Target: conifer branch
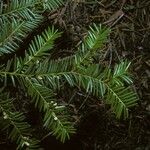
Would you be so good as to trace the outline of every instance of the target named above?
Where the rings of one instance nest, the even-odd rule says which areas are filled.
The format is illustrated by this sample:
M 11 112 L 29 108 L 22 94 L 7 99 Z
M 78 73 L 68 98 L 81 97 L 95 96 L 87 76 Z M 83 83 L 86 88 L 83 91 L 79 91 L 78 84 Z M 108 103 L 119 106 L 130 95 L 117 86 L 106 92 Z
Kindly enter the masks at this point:
M 2 113 L 2 116 L 0 116 L 0 120 L 1 124 L 0 123 L 1 129 L 2 130 L 10 130 L 9 134 L 9 138 L 13 141 L 17 141 L 16 142 L 18 146 L 17 149 L 21 150 L 21 149 L 25 147 L 32 148 L 34 149 L 39 148 L 38 141 L 34 139 L 31 138 L 31 131 L 30 126 L 27 122 L 23 121 L 25 120 L 25 115 L 24 117 L 23 113 L 17 112 L 13 112 L 13 109 L 14 107 L 11 100 L 9 99 L 8 99 L 8 95 L 7 98 L 7 99 L 3 100 L 4 99 L 0 98 L 0 113 Z M 5 94 L 1 95 L 0 96 L 4 98 L 5 96 Z

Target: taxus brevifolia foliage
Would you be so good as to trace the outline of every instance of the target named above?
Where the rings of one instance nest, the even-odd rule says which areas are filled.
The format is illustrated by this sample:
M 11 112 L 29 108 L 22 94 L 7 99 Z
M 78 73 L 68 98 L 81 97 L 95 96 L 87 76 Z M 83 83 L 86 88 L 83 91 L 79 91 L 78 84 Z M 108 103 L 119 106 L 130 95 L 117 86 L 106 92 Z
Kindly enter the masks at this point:
M 63 1 L 61 0 L 13 0 L 6 2 L 5 0 L 1 0 L 0 3 L 0 29 L 2 29 L 0 35 L 1 36 L 0 43 L 0 56 L 5 53 L 10 53 L 14 51 L 19 48 L 19 43 L 21 43 L 23 38 L 25 38 L 28 34 L 30 32 L 35 28 L 43 21 L 43 17 L 40 15 L 44 10 L 49 9 L 47 10 L 52 10 L 62 5 Z
M 123 61 L 118 64 L 112 69 L 94 63 L 93 58 L 102 47 L 103 43 L 107 41 L 107 37 L 110 31 L 109 29 L 103 28 L 99 25 L 92 24 L 89 29 L 87 36 L 79 46 L 75 54 L 67 57 L 56 60 L 51 58 L 51 51 L 54 46 L 54 42 L 62 33 L 53 27 L 49 27 L 40 35 L 35 36 L 28 46 L 25 53 L 24 57 L 19 57 L 15 56 L 8 60 L 1 63 L 0 68 L 0 123 L 1 129 L 9 133 L 8 138 L 17 143 L 19 149 L 27 148 L 28 149 L 38 149 L 40 140 L 33 137 L 30 124 L 26 120 L 26 118 L 22 111 L 16 108 L 15 102 L 17 98 L 12 97 L 12 91 L 7 88 L 8 86 L 17 88 L 31 99 L 30 103 L 34 104 L 35 108 L 40 112 L 43 117 L 43 127 L 58 139 L 59 139 L 63 142 L 70 137 L 70 134 L 74 133 L 75 130 L 71 122 L 65 106 L 57 103 L 57 91 L 62 90 L 65 82 L 71 86 L 76 87 L 81 89 L 87 93 L 98 97 L 104 100 L 105 103 L 110 105 L 117 118 L 128 118 L 129 108 L 136 105 L 137 97 L 136 93 L 131 88 L 132 81 L 128 72 L 128 70 L 131 62 Z M 0 34 L 0 57 L 2 58 L 7 54 L 17 51 L 28 34 L 41 23 L 43 18 L 40 14 L 47 9 L 51 10 L 56 8 L 62 4 L 62 0 L 49 0 L 45 1 L 39 0 L 13 0 L 7 3 L 3 1 L 0 2 L 1 9 L 0 10 L 0 25 L 1 29 Z

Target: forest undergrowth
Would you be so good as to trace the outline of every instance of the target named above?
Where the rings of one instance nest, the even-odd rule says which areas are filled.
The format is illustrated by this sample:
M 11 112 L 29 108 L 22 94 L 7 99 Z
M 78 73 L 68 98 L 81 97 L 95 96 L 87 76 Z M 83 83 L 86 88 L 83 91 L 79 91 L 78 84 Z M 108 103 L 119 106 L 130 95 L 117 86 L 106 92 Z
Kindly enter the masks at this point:
M 0 121 L 8 119 L 8 122 L 1 123 L 2 128 L 4 128 L 0 135 L 0 149 L 5 150 L 22 149 L 27 147 L 27 149 L 40 149 L 49 150 L 50 148 L 54 150 L 69 150 L 73 149 L 80 150 L 150 150 L 150 144 L 150 68 L 150 1 L 146 0 L 83 0 L 57 0 L 57 2 L 52 0 L 49 4 L 40 2 L 31 4 L 35 7 L 31 6 L 27 13 L 14 14 L 11 18 L 7 12 L 0 10 L 1 28 L 9 26 L 12 20 L 15 22 L 13 28 L 17 30 L 17 27 L 23 26 L 23 30 L 18 30 L 20 34 L 7 38 L 3 34 L 12 32 L 5 30 L 1 32 L 0 47 L 0 93 L 0 100 L 8 99 L 7 103 L 13 102 L 14 106 L 10 109 L 3 100 L 0 106 Z M 137 93 L 136 97 L 130 90 L 133 101 L 124 100 L 124 105 L 116 105 L 117 98 L 111 93 L 114 85 L 114 91 L 121 90 L 120 85 L 131 88 L 133 92 Z M 23 125 L 18 123 L 18 127 L 17 132 L 14 123 L 24 119 L 23 114 L 25 115 L 25 121 L 31 125 L 33 135 L 27 134 L 28 124 Z M 30 27 L 28 25 L 30 17 L 36 18 Z M 104 81 L 104 83 L 95 84 L 98 77 Z M 99 77 L 100 72 L 98 71 L 101 66 L 104 73 Z M 39 15 L 33 17 L 32 11 Z M 13 110 L 17 111 L 17 113 L 9 113 Z M 7 111 L 2 110 L 3 104 Z M 126 89 L 122 89 L 123 93 L 128 91 Z M 89 50 L 91 55 L 86 55 Z M 3 8 L 7 7 L 7 1 Z M 129 108 L 132 103 L 134 107 Z M 45 19 L 41 21 L 41 16 Z M 18 39 L 23 37 L 23 41 Z M 12 41 L 8 45 L 7 41 Z M 102 99 L 107 99 L 107 103 Z M 7 125 L 10 121 L 11 126 Z M 13 40 L 18 42 L 14 44 Z M 7 93 L 11 94 L 3 94 L 3 92 Z M 97 36 L 100 34 L 104 36 Z M 98 88 L 101 89 L 100 93 Z M 23 133 L 21 136 L 20 131 Z M 44 42 L 49 44 L 43 44 Z

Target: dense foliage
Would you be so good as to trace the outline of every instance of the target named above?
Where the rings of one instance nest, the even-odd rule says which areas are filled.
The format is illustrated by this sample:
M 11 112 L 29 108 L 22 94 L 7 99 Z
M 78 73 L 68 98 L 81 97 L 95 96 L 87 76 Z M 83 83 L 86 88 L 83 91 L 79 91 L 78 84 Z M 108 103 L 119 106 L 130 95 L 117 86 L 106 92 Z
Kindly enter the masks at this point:
M 1 86 L 0 95 L 0 123 L 1 129 L 9 132 L 9 136 L 8 138 L 17 143 L 19 149 L 26 147 L 29 149 L 37 149 L 39 146 L 40 139 L 33 138 L 32 129 L 25 116 L 17 107 L 15 102 L 17 98 L 14 95 L 13 91 L 8 89 L 12 87 L 17 89 L 21 93 L 22 91 L 30 101 L 41 114 L 43 118 L 43 127 L 47 129 L 50 133 L 63 142 L 71 136 L 69 135 L 75 132 L 71 118 L 68 113 L 65 105 L 57 102 L 57 91 L 62 90 L 65 85 L 77 88 L 87 93 L 100 98 L 104 100 L 105 103 L 110 105 L 117 118 L 128 118 L 129 108 L 137 104 L 137 96 L 131 86 L 132 80 L 128 71 L 130 64 L 128 61 L 122 61 L 113 68 L 109 68 L 100 64 L 95 63 L 93 58 L 95 57 L 105 41 L 107 43 L 107 37 L 111 30 L 101 27 L 103 26 L 94 24 L 90 26 L 87 35 L 84 40 L 79 46 L 75 54 L 64 58 L 57 59 L 53 59 L 51 52 L 54 46 L 55 40 L 61 36 L 61 32 L 53 27 L 49 27 L 43 31 L 41 35 L 36 35 L 29 45 L 22 57 L 15 55 L 16 52 L 27 36 L 31 32 L 42 23 L 43 19 L 41 14 L 47 9 L 51 10 L 56 8 L 63 3 L 59 0 L 55 1 L 51 0 L 44 1 L 32 0 L 25 0 L 21 1 L 17 0 L 12 0 L 10 3 L 0 2 L 1 9 L 0 16 L 0 25 L 1 29 L 0 36 L 0 57 L 3 58 L 7 55 L 13 53 L 12 58 L 5 59 L 1 62 L 0 71 L 0 82 Z

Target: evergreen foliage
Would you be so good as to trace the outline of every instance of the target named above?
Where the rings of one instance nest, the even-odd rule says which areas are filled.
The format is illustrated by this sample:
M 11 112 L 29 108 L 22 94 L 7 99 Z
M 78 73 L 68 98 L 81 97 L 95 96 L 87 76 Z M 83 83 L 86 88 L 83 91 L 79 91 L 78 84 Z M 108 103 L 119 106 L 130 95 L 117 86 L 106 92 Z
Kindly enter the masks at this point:
M 131 86 L 132 82 L 128 70 L 131 62 L 123 61 L 119 64 L 115 65 L 114 69 L 106 68 L 99 64 L 95 64 L 93 58 L 100 49 L 103 43 L 107 41 L 107 37 L 110 31 L 110 30 L 94 24 L 89 30 L 87 36 L 74 55 L 61 59 L 55 60 L 50 57 L 54 42 L 57 38 L 61 36 L 61 33 L 53 27 L 50 27 L 44 31 L 41 35 L 37 35 L 31 42 L 27 49 L 23 58 L 19 57 L 15 57 L 0 65 L 0 81 L 1 85 L 0 98 L 0 125 L 2 130 L 9 130 L 9 138 L 17 143 L 19 150 L 26 147 L 29 149 L 38 149 L 39 145 L 38 141 L 33 137 L 31 127 L 26 121 L 25 117 L 22 112 L 16 110 L 13 102 L 17 99 L 12 99 L 7 89 L 7 86 L 12 86 L 18 88 L 28 95 L 35 107 L 43 116 L 43 127 L 50 131 L 50 133 L 63 142 L 70 137 L 70 134 L 74 133 L 75 129 L 70 121 L 70 117 L 65 106 L 57 103 L 56 94 L 57 96 L 57 90 L 64 86 L 64 82 L 68 83 L 71 86 L 77 87 L 90 94 L 98 97 L 111 106 L 112 110 L 118 118 L 122 117 L 126 119 L 128 116 L 129 108 L 136 105 L 137 97 Z M 0 41 L 0 55 L 2 58 L 5 54 L 14 52 L 19 48 L 20 44 L 31 31 L 38 26 L 42 19 L 38 10 L 39 8 L 45 10 L 47 9 L 52 10 L 62 4 L 62 0 L 49 0 L 45 1 L 39 0 L 25 0 L 21 1 L 17 0 L 12 0 L 10 3 L 6 4 L 2 1 L 0 3 L 1 8 L 0 17 L 1 24 Z
M 30 32 L 34 29 L 43 21 L 43 17 L 41 15 L 42 12 L 47 9 L 52 10 L 58 7 L 63 4 L 63 1 L 61 0 L 20 0 L 11 0 L 10 2 L 6 3 L 4 0 L 0 1 L 0 28 L 3 29 L 1 33 L 0 34 L 1 37 L 0 42 L 0 56 L 4 53 L 11 53 L 12 51 L 16 51 L 19 47 L 18 45 L 28 34 Z

